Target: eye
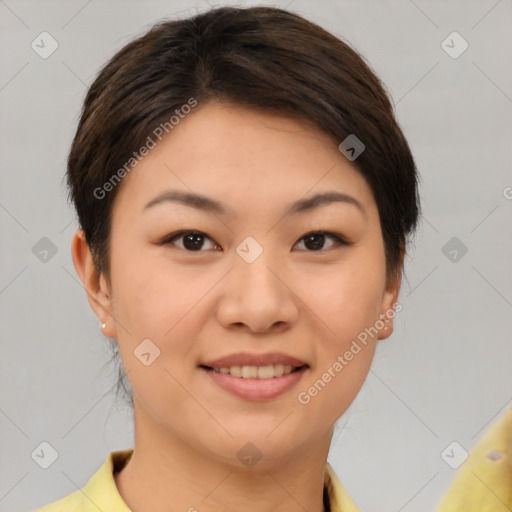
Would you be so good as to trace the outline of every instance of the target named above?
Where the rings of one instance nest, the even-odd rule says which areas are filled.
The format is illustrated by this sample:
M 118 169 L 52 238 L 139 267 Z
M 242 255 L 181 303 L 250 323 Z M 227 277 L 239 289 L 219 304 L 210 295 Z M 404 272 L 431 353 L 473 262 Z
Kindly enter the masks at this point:
M 323 231 L 318 231 L 316 232 L 311 232 L 305 235 L 301 238 L 297 244 L 303 243 L 304 247 L 306 247 L 310 252 L 315 251 L 321 251 L 322 249 L 326 249 L 325 245 L 326 241 L 330 239 L 332 242 L 327 248 L 345 245 L 350 245 L 342 236 L 329 232 Z
M 221 248 L 215 241 L 203 232 L 192 230 L 187 231 L 183 231 L 170 235 L 161 242 L 161 245 L 165 245 L 172 244 L 177 246 L 181 249 L 191 252 L 200 252 L 204 250 L 212 249 L 217 250 Z M 345 245 L 351 245 L 342 236 L 334 233 L 323 231 L 311 232 L 303 236 L 296 245 L 303 244 L 304 248 L 309 252 L 318 252 L 333 247 Z M 331 241 L 326 248 L 326 242 Z M 304 250 L 301 246 L 300 250 Z
M 178 246 L 180 248 L 190 252 L 199 252 L 205 248 L 205 241 L 210 241 L 210 247 L 206 247 L 206 249 L 216 249 L 221 248 L 207 235 L 199 231 L 181 231 L 168 237 L 161 242 L 161 245 L 173 244 Z M 175 243 L 181 239 L 181 243 Z

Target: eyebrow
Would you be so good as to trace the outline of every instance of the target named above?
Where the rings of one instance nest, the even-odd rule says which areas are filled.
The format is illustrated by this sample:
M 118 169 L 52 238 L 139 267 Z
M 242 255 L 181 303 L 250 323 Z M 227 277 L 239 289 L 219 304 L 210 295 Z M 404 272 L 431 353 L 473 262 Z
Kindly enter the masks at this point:
M 154 198 L 145 205 L 144 211 L 159 204 L 170 202 L 175 202 L 201 210 L 221 215 L 233 216 L 233 212 L 218 201 L 203 195 L 175 190 L 169 190 Z M 319 193 L 313 196 L 295 201 L 287 209 L 286 214 L 291 214 L 304 213 L 310 211 L 318 207 L 334 203 L 343 203 L 352 205 L 358 208 L 363 215 L 366 216 L 366 211 L 362 204 L 354 197 L 344 193 L 331 191 L 327 192 Z

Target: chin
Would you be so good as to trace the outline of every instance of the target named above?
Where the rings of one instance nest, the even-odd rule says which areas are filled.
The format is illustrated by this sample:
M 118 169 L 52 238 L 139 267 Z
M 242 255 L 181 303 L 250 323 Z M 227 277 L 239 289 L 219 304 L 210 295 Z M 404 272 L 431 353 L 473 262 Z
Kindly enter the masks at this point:
M 229 437 L 226 433 L 220 437 L 210 438 L 203 443 L 214 457 L 230 465 L 252 467 L 257 465 L 258 469 L 267 469 L 303 451 L 303 446 L 309 442 L 314 443 L 314 437 L 311 432 L 300 432 L 299 426 L 286 425 L 276 422 L 271 424 L 261 422 L 260 425 L 251 424 L 232 432 L 233 438 Z

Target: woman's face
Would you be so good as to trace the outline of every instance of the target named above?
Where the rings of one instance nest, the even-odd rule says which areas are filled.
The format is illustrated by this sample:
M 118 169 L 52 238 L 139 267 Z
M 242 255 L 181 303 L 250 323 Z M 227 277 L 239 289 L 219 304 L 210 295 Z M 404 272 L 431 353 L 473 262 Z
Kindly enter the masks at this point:
M 396 299 L 397 286 L 386 289 L 385 254 L 377 207 L 369 186 L 331 139 L 309 124 L 237 107 L 210 103 L 199 106 L 180 122 L 124 179 L 113 207 L 110 250 L 111 282 L 108 307 L 112 316 L 98 315 L 109 324 L 103 333 L 118 340 L 123 364 L 133 389 L 138 429 L 163 433 L 219 460 L 239 462 L 236 455 L 249 441 L 266 460 L 283 459 L 328 438 L 335 421 L 353 401 L 369 370 L 377 339 L 390 335 L 392 321 L 383 329 L 382 315 L 389 314 Z

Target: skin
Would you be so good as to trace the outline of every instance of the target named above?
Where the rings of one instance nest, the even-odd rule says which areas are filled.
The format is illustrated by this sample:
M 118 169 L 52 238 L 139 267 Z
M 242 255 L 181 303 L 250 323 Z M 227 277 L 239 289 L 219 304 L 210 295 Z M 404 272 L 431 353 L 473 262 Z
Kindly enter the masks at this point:
M 396 304 L 400 281 L 386 285 L 385 254 L 377 206 L 366 180 L 338 150 L 336 141 L 309 123 L 231 105 L 211 102 L 198 106 L 124 178 L 114 204 L 110 247 L 111 279 L 95 270 L 84 235 L 79 229 L 71 242 L 73 261 L 97 317 L 108 324 L 102 333 L 118 340 L 122 360 L 134 393 L 135 444 L 133 457 L 115 479 L 122 498 L 134 512 L 196 509 L 211 512 L 243 509 L 247 512 L 322 510 L 323 477 L 334 425 L 355 398 L 369 371 L 377 340 L 387 338 L 393 330 L 392 319 L 306 406 L 298 401 L 297 394 L 308 389 L 348 349 L 355 338 Z M 305 361 L 309 366 L 298 384 L 278 397 L 267 401 L 247 401 L 222 390 L 198 365 L 202 362 L 241 351 L 254 353 L 283 352 Z M 169 188 L 204 195 L 221 202 L 233 215 L 214 214 L 175 202 L 166 202 L 144 209 L 148 202 Z M 303 213 L 287 214 L 287 204 L 323 191 L 334 190 L 354 197 L 365 211 L 347 202 L 332 202 Z M 161 245 L 166 236 L 187 229 L 206 233 L 201 251 L 185 250 L 183 238 Z M 328 235 L 318 251 L 306 245 L 303 236 L 321 230 L 341 234 L 351 245 L 338 245 Z M 149 367 L 134 356 L 134 349 L 147 337 L 162 351 Z M 235 249 L 249 235 L 264 249 L 253 263 L 247 263 Z M 248 442 L 252 442 L 263 456 L 251 469 L 240 462 L 236 453 Z

